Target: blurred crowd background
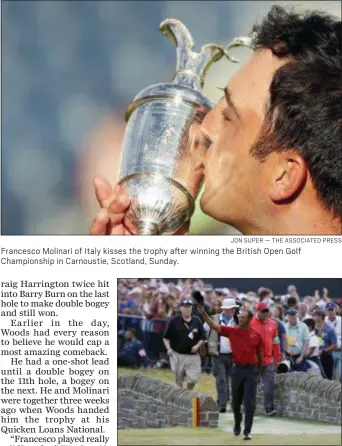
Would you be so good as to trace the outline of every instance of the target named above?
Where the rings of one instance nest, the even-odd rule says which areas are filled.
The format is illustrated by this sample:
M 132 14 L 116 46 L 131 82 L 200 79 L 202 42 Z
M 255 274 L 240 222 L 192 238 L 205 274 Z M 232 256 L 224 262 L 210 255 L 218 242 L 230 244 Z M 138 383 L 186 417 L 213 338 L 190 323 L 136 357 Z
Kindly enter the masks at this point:
M 300 321 L 312 315 L 317 308 L 327 313 L 326 305 L 330 302 L 334 303 L 336 315 L 342 316 L 342 285 L 340 279 L 118 279 L 118 350 L 124 346 L 127 329 L 133 328 L 137 337 L 142 343 L 149 359 L 162 366 L 167 365 L 167 357 L 162 338 L 168 319 L 179 314 L 179 305 L 183 299 L 192 299 L 193 291 L 198 291 L 202 294 L 207 312 L 211 315 L 223 312 L 220 308 L 224 299 L 231 298 L 242 308 L 250 309 L 255 315 L 257 304 L 262 301 L 269 305 L 272 316 L 283 322 L 287 321 L 287 310 L 295 307 L 298 311 L 298 317 Z M 194 304 L 193 314 L 200 316 Z M 208 364 L 203 363 L 205 369 Z
M 106 175 L 112 183 L 117 182 L 121 142 L 124 130 L 124 111 L 133 98 L 142 88 L 155 83 L 170 81 L 175 68 L 175 49 L 172 43 L 159 32 L 159 23 L 169 16 L 184 22 L 191 32 L 198 48 L 208 42 L 216 41 L 225 45 L 236 36 L 248 34 L 253 23 L 264 15 L 274 3 L 295 5 L 299 8 L 325 10 L 337 16 L 341 15 L 339 1 L 291 2 L 255 1 L 181 1 L 26 1 L 2 1 L 2 4 L 2 216 L 2 233 L 6 235 L 15 234 L 86 234 L 97 207 L 92 187 L 92 180 L 95 174 Z M 224 84 L 238 67 L 224 60 L 213 66 L 207 78 L 204 90 L 211 100 L 217 101 L 221 95 L 215 86 Z M 216 223 L 197 208 L 190 230 L 191 234 L 236 233 L 234 229 Z M 245 48 L 237 55 L 243 60 L 250 55 Z

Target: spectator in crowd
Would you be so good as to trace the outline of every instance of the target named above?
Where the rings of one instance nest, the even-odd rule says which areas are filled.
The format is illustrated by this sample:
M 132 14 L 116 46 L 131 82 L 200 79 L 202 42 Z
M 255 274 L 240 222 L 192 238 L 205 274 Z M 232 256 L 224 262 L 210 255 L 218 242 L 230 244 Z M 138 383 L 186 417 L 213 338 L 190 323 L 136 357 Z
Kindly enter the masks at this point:
M 269 305 L 264 302 L 260 302 L 256 307 L 257 314 L 253 318 L 250 327 L 260 334 L 263 341 L 264 348 L 263 365 L 261 376 L 264 394 L 264 406 L 266 415 L 271 416 L 275 415 L 274 402 L 274 390 L 275 368 L 281 360 L 280 343 L 277 324 L 272 319 L 268 318 L 268 314 L 270 311 Z
M 296 297 L 292 296 L 291 296 L 287 298 L 285 305 L 285 310 L 284 321 L 287 322 L 288 322 L 288 311 L 291 309 L 297 309 L 298 301 Z
M 176 314 L 178 310 L 178 306 L 176 301 L 176 297 L 173 294 L 169 294 L 166 298 L 166 316 L 168 319 L 172 317 Z
M 288 317 L 288 321 L 285 325 L 287 336 L 288 341 L 287 356 L 291 359 L 294 372 L 295 371 L 299 371 L 306 372 L 309 368 L 305 358 L 307 354 L 308 349 L 310 340 L 310 336 L 309 331 L 307 325 L 302 322 L 298 320 L 298 310 L 292 306 L 287 312 Z
M 249 290 L 246 295 L 248 300 L 251 302 L 253 301 L 258 302 L 259 302 L 259 299 L 256 292 Z
M 241 304 L 241 309 L 242 309 L 254 312 L 253 311 L 252 299 L 251 299 L 247 296 L 249 295 L 243 295 L 242 297 L 240 293 L 239 300 L 242 305 Z
M 152 293 L 150 293 L 146 292 L 143 296 L 142 313 L 142 314 L 145 318 L 150 319 L 152 316 L 151 308 L 153 297 Z
M 273 296 L 273 292 L 269 289 L 263 287 L 259 288 L 258 293 L 259 301 L 262 302 L 263 302 L 270 306 L 275 304 L 274 303 Z
M 137 287 L 130 291 L 126 292 L 121 301 L 119 305 L 119 312 L 123 314 L 136 314 L 137 300 L 141 295 L 141 289 Z
M 218 314 L 222 312 L 221 308 L 222 298 L 234 299 L 236 304 L 241 306 L 241 310 L 246 309 L 257 313 L 256 306 L 260 302 L 256 292 L 249 290 L 245 294 L 228 286 L 218 289 L 200 279 L 181 279 L 174 283 L 160 279 L 118 279 L 118 309 L 119 313 L 118 330 L 120 345 L 126 342 L 125 335 L 127 328 L 131 327 L 136 329 L 138 337 L 142 341 L 149 358 L 156 360 L 164 359 L 169 363 L 169 359 L 163 341 L 163 334 L 168 320 L 179 313 L 179 304 L 184 299 L 191 299 L 194 291 L 200 292 L 204 299 L 208 314 Z M 304 308 L 294 295 L 289 296 L 276 296 L 271 298 L 277 303 L 271 306 L 272 317 L 281 320 L 283 313 L 289 308 L 295 308 L 300 312 L 304 313 Z M 324 310 L 326 314 L 325 322 L 332 325 L 336 324 L 336 332 L 341 325 L 336 323 L 341 310 L 342 298 L 333 301 L 337 304 L 334 310 L 330 301 L 325 303 Z M 314 310 L 322 308 L 317 303 L 321 299 L 319 290 L 304 297 L 303 302 L 306 306 L 306 314 L 305 318 L 309 316 L 313 317 Z M 202 371 L 212 372 L 212 356 L 202 358 Z M 338 351 L 332 353 L 335 362 L 333 376 L 339 378 L 340 374 L 338 363 L 340 357 Z M 284 349 L 283 338 L 279 336 L 280 347 L 281 351 Z M 201 316 L 193 305 L 193 315 Z M 297 290 L 291 288 L 291 293 L 298 295 Z M 340 341 L 337 335 L 337 347 L 340 348 Z M 273 296 L 272 289 L 266 295 Z M 328 294 L 326 289 L 323 294 L 326 298 Z M 276 320 L 277 326 L 279 335 L 280 327 Z M 290 317 L 286 314 L 286 319 Z
M 336 315 L 341 316 L 342 318 L 342 298 L 338 298 L 336 301 L 336 306 L 337 304 L 336 311 Z
M 309 366 L 317 372 L 321 376 L 325 377 L 322 365 L 320 360 L 319 353 L 319 346 L 318 339 L 315 332 L 315 323 L 314 318 L 310 316 L 301 321 L 306 324 L 309 330 L 310 338 L 308 350 L 305 358 Z
M 222 313 L 221 312 L 221 307 L 222 303 L 221 300 L 217 299 L 218 300 L 215 300 L 213 305 L 212 307 L 211 314 L 213 315 Z
M 273 307 L 273 317 L 278 320 L 283 321 L 284 312 L 283 309 L 282 305 L 281 305 L 278 304 Z
M 236 436 L 240 435 L 242 418 L 241 409 L 242 402 L 244 403 L 245 417 L 245 422 L 243 434 L 245 440 L 251 440 L 251 432 L 256 404 L 256 392 L 257 378 L 260 373 L 263 363 L 263 343 L 260 334 L 251 328 L 251 321 L 253 317 L 252 313 L 243 309 L 239 315 L 239 324 L 236 328 L 216 323 L 209 317 L 205 311 L 204 307 L 200 306 L 198 308 L 205 321 L 211 329 L 216 331 L 221 336 L 229 337 L 231 345 L 234 366 L 232 372 L 232 408 L 234 415 L 234 426 L 233 431 Z
M 193 304 L 191 299 L 186 299 L 181 302 L 180 309 L 181 315 L 175 316 L 169 320 L 164 335 L 164 343 L 170 358 L 171 369 L 175 375 L 176 384 L 181 388 L 183 387 L 184 378 L 187 377 L 187 388 L 191 390 L 200 379 L 201 369 L 201 361 L 199 353 L 199 349 L 205 340 L 205 334 L 201 320 L 197 317 L 192 315 L 192 308 Z
M 119 351 L 117 357 L 118 363 L 118 367 L 139 367 L 143 366 L 146 367 L 149 365 L 149 361 L 142 343 L 136 337 L 136 332 L 134 328 L 130 328 L 126 330 L 125 337 L 125 342 L 123 346 Z
M 325 323 L 334 329 L 336 335 L 337 341 L 337 345 L 336 349 L 332 352 L 333 358 L 333 379 L 337 379 L 342 383 L 342 370 L 341 353 L 341 328 L 342 330 L 341 324 L 342 324 L 341 320 L 341 316 L 336 315 L 336 305 L 332 302 L 326 303 L 326 310 L 327 314 L 325 318 Z
M 300 298 L 295 285 L 289 285 L 287 289 L 287 298 L 292 297 L 296 299 L 297 302 L 298 300 L 299 302 Z
M 293 296 L 291 296 L 287 299 L 286 304 L 287 311 L 288 310 L 292 308 L 296 308 L 298 304 L 298 302 L 299 302 L 297 298 Z
M 150 307 L 151 315 L 153 322 L 152 332 L 150 335 L 150 347 L 149 351 L 153 359 L 159 359 L 161 353 L 165 353 L 164 343 L 162 337 L 165 329 L 166 323 L 165 321 L 167 316 L 168 311 L 168 307 L 166 301 L 166 290 L 164 288 L 161 293 L 159 290 L 154 294 Z
M 222 414 L 226 412 L 226 407 L 230 398 L 230 384 L 229 382 L 233 363 L 232 356 L 232 352 L 229 338 L 222 336 L 215 330 L 211 330 L 206 322 L 203 327 L 208 334 L 208 352 L 212 357 L 213 369 L 213 373 L 216 379 L 217 399 L 219 410 Z M 213 316 L 213 321 L 218 325 L 234 327 L 238 325 L 238 322 L 235 317 L 238 306 L 233 298 L 225 298 L 221 307 L 221 313 Z
M 301 322 L 302 321 L 310 316 L 307 311 L 307 307 L 305 303 L 303 302 L 299 302 L 297 306 L 298 312 L 298 318 Z
M 316 333 L 318 338 L 319 344 L 319 352 L 321 361 L 325 375 L 327 379 L 332 380 L 333 372 L 333 359 L 332 352 L 336 349 L 337 345 L 337 339 L 335 331 L 332 327 L 325 322 L 325 314 L 324 310 L 316 309 L 313 314 L 316 325 Z
M 265 314 L 269 317 L 274 321 L 275 321 L 277 325 L 278 333 L 280 348 L 281 356 L 281 360 L 284 360 L 287 348 L 287 335 L 286 331 L 285 326 L 279 319 L 273 316 L 271 311 L 269 311 Z
M 329 296 L 329 292 L 327 288 L 323 288 L 322 298 L 320 295 L 319 290 L 315 290 L 314 297 L 315 308 L 324 310 L 327 303 L 330 302 Z

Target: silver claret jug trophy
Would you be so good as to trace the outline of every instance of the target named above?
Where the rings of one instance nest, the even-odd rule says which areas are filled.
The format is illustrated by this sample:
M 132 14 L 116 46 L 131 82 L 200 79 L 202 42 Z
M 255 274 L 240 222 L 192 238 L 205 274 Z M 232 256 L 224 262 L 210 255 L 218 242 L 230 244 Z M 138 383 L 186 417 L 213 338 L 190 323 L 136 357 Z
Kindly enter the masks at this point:
M 203 160 L 208 147 L 200 130 L 201 123 L 213 106 L 209 99 L 203 95 L 202 90 L 206 73 L 212 63 L 225 56 L 234 62 L 239 62 L 228 55 L 227 50 L 233 46 L 247 45 L 247 38 L 237 38 L 225 49 L 219 44 L 207 44 L 197 53 L 193 51 L 194 43 L 191 35 L 186 27 L 180 22 L 174 19 L 165 19 L 160 26 L 161 32 L 172 39 L 177 48 L 177 61 L 176 72 L 172 82 L 153 85 L 142 90 L 128 107 L 125 115 L 126 125 L 122 150 L 120 170 L 120 184 L 131 198 L 130 206 L 125 216 L 125 224 L 132 234 L 149 235 L 160 235 L 175 234 L 191 217 L 195 208 L 195 200 L 200 190 L 203 180 Z

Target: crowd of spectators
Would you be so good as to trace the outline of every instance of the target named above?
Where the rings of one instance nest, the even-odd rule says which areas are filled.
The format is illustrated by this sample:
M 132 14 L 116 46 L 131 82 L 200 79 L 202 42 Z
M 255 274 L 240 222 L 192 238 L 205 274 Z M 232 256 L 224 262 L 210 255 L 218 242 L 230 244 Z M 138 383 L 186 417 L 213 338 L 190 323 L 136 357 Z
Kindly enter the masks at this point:
M 205 303 L 209 310 L 210 314 L 215 314 L 221 311 L 220 307 L 224 298 L 233 298 L 240 304 L 254 313 L 257 304 L 262 301 L 269 305 L 273 316 L 282 320 L 287 318 L 285 313 L 289 308 L 294 307 L 298 308 L 299 319 L 302 320 L 309 315 L 312 315 L 315 309 L 325 309 L 327 302 L 336 302 L 336 311 L 337 315 L 342 315 L 342 297 L 331 299 L 328 291 L 325 287 L 321 292 L 315 289 L 311 296 L 300 297 L 294 285 L 289 285 L 285 295 L 275 295 L 270 289 L 262 287 L 255 291 L 247 290 L 241 292 L 235 289 L 221 288 L 213 288 L 210 284 L 206 284 L 200 279 L 179 279 L 177 284 L 171 282 L 167 283 L 162 279 L 118 279 L 118 314 L 140 316 L 147 319 L 166 319 L 178 314 L 181 299 L 191 298 L 193 290 L 200 291 L 203 295 Z
M 207 312 L 211 315 L 221 313 L 221 307 L 223 300 L 228 298 L 233 299 L 242 308 L 248 309 L 255 314 L 258 303 L 263 302 L 270 308 L 270 316 L 286 325 L 294 308 L 298 320 L 310 325 L 310 331 L 313 331 L 312 321 L 317 321 L 317 316 L 321 314 L 326 324 L 332 326 L 333 323 L 329 320 L 329 311 L 335 314 L 335 329 L 338 338 L 337 347 L 334 355 L 336 363 L 341 354 L 341 331 L 342 297 L 330 298 L 328 289 L 318 290 L 313 290 L 312 295 L 299 296 L 295 285 L 288 285 L 285 295 L 275 295 L 271 289 L 262 287 L 257 290 L 239 290 L 226 287 L 222 288 L 216 288 L 200 279 L 179 279 L 177 283 L 169 282 L 164 279 L 119 279 L 118 284 L 118 306 L 119 320 L 118 324 L 119 336 L 119 349 L 122 345 L 127 327 L 132 329 L 140 340 L 149 357 L 160 364 L 167 361 L 162 339 L 167 320 L 171 317 L 179 314 L 179 304 L 184 299 L 192 299 L 194 291 L 198 291 L 202 294 Z M 192 312 L 199 317 L 195 304 Z M 204 361 L 203 366 L 209 366 Z

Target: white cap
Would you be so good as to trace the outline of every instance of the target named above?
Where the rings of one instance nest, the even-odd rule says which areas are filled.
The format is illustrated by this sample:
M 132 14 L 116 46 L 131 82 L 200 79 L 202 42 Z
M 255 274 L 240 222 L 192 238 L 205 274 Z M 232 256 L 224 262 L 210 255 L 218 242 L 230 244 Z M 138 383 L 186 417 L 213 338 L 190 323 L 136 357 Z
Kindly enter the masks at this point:
M 169 292 L 168 286 L 164 284 L 162 284 L 159 289 L 159 292 L 163 294 L 168 294 Z
M 223 303 L 221 307 L 219 308 L 224 309 L 228 309 L 237 308 L 239 307 L 236 303 L 234 299 L 230 298 L 227 298 L 223 300 Z
M 133 288 L 129 293 L 129 295 L 136 294 L 141 294 L 142 292 L 141 288 L 137 287 Z
M 230 292 L 228 288 L 222 288 L 221 292 L 223 293 L 221 294 L 228 295 Z

